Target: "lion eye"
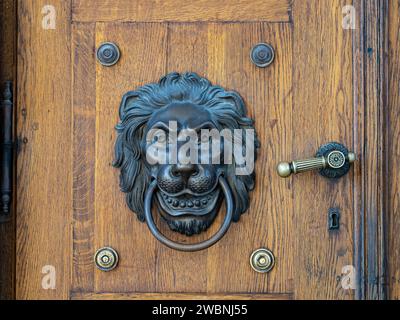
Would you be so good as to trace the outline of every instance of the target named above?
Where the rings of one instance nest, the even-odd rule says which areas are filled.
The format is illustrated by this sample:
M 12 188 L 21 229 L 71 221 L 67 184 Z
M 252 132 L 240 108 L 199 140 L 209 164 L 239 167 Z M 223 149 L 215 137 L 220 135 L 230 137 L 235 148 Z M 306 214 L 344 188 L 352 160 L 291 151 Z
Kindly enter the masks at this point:
M 166 139 L 166 134 L 163 130 L 162 132 L 158 132 L 153 136 L 152 143 L 165 143 L 167 138 Z
M 157 142 L 164 143 L 166 140 L 166 136 L 164 135 L 160 135 L 155 137 Z

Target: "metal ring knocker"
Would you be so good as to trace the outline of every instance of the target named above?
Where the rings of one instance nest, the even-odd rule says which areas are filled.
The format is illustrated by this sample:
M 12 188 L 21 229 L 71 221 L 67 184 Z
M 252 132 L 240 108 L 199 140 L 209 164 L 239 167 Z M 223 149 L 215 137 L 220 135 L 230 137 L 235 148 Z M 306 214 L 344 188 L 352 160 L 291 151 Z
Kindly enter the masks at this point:
M 165 245 L 171 248 L 176 250 L 189 252 L 198 251 L 205 249 L 212 246 L 222 238 L 225 234 L 229 228 L 232 221 L 233 211 L 233 200 L 231 192 L 227 183 L 224 177 L 220 176 L 219 181 L 220 186 L 224 194 L 226 202 L 226 215 L 222 225 L 218 231 L 210 238 L 204 241 L 194 244 L 184 244 L 175 242 L 165 237 L 159 230 L 155 224 L 154 220 L 152 216 L 151 207 L 153 195 L 157 188 L 157 181 L 155 180 L 151 183 L 149 188 L 146 193 L 145 197 L 144 206 L 145 220 L 150 231 L 156 239 Z

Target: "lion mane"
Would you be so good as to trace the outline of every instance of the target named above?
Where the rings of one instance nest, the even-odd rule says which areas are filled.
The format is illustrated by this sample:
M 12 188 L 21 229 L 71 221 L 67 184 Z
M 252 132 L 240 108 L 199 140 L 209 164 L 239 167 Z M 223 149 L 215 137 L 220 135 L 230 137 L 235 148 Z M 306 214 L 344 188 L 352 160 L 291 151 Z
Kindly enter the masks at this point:
M 127 92 L 123 97 L 120 105 L 119 114 L 120 120 L 116 127 L 118 135 L 115 146 L 115 160 L 113 165 L 120 170 L 120 187 L 122 192 L 126 193 L 126 201 L 129 208 L 136 213 L 139 220 L 144 222 L 144 197 L 151 180 L 150 169 L 146 164 L 144 148 L 145 140 L 144 134 L 147 122 L 155 111 L 175 102 L 189 102 L 206 108 L 210 113 L 218 129 L 254 129 L 253 120 L 247 117 L 245 105 L 243 100 L 238 93 L 226 90 L 219 86 L 212 85 L 208 80 L 194 73 L 174 73 L 162 77 L 159 82 L 145 85 L 134 91 Z M 242 214 L 249 208 L 249 193 L 254 187 L 254 172 L 248 175 L 235 175 L 236 163 L 232 160 L 232 164 L 226 165 L 226 177 L 234 199 L 234 208 L 233 221 L 237 222 Z M 254 159 L 256 159 L 256 152 L 260 144 L 255 134 L 254 145 Z M 244 148 L 247 139 L 242 139 Z

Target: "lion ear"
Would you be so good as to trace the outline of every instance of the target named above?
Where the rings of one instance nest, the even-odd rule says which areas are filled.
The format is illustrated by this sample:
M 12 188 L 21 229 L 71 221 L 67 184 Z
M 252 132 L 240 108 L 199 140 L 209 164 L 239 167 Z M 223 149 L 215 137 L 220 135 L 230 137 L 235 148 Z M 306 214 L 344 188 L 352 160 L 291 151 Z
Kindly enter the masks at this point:
M 129 109 L 129 105 L 131 104 L 132 100 L 136 100 L 139 96 L 139 93 L 136 91 L 128 91 L 128 92 L 124 94 L 120 104 L 119 111 L 119 115 L 121 122 L 125 120 L 126 114 Z

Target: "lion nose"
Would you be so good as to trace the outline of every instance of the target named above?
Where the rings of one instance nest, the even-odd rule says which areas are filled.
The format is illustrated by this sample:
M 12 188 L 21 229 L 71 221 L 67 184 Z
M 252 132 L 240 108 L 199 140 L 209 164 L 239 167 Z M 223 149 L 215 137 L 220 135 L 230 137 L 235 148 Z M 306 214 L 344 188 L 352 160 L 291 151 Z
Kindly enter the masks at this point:
M 177 165 L 173 165 L 171 171 L 172 175 L 176 177 L 178 176 L 182 177 L 186 180 L 188 180 L 190 176 L 195 175 L 199 172 L 198 166 L 194 164 L 175 164 Z

